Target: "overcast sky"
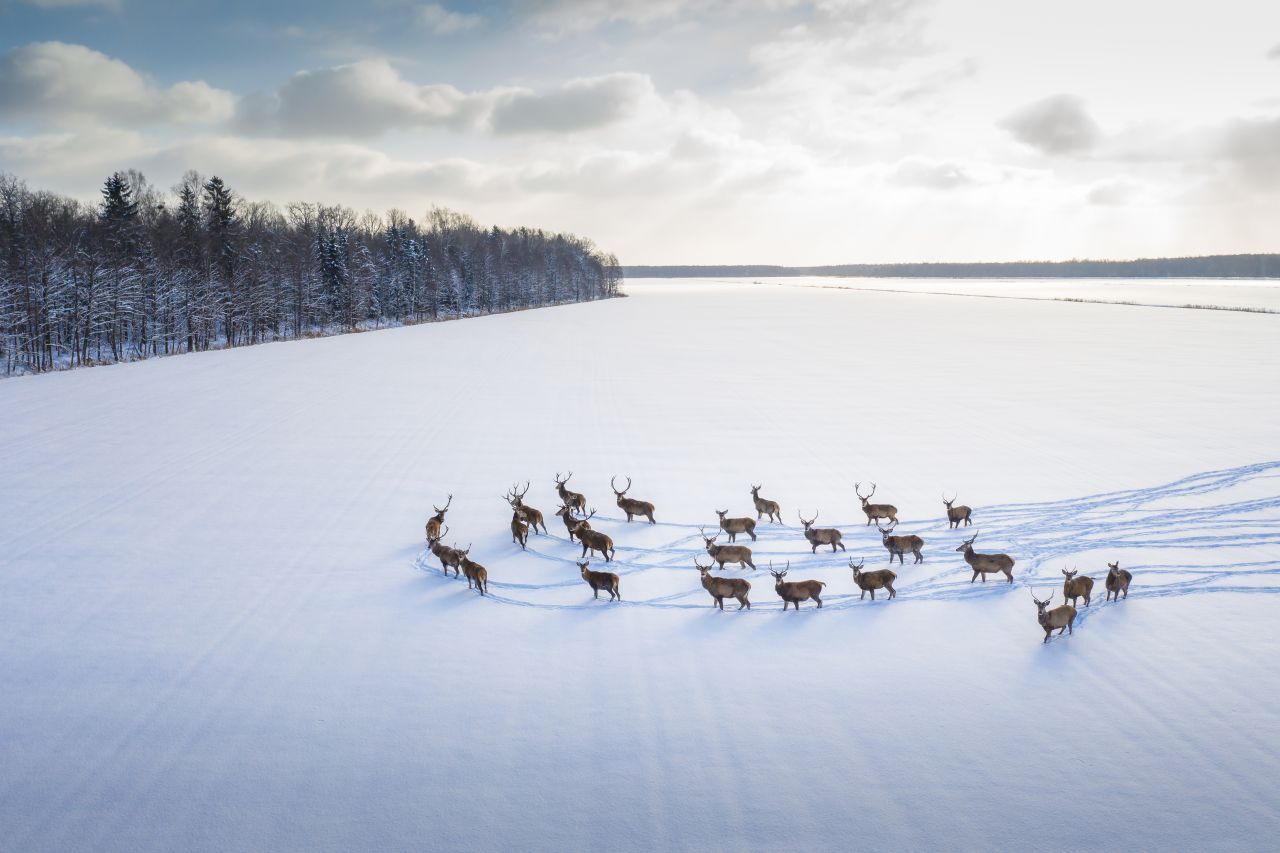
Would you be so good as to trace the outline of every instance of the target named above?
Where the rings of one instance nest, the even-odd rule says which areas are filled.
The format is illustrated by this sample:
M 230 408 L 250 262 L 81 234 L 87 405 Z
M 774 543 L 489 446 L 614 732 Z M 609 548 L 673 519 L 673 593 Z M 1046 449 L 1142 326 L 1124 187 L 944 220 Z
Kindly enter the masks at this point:
M 222 176 L 243 197 L 273 201 L 316 200 L 381 211 L 398 206 L 418 218 L 432 203 L 457 208 L 486 223 L 521 224 L 584 233 L 628 263 L 828 263 L 869 261 L 1053 259 L 1280 251 L 1280 3 L 1273 0 L 980 0 L 513 0 L 509 2 L 191 2 L 152 0 L 0 0 L 0 168 L 38 186 L 90 198 L 111 170 L 136 167 L 167 188 L 188 168 Z

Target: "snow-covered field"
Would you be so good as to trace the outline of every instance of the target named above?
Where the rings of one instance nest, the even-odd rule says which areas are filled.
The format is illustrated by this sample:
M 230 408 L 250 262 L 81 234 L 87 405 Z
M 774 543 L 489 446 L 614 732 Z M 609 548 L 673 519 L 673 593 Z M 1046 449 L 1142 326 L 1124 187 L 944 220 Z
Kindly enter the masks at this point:
M 14 850 L 123 849 L 1272 849 L 1280 826 L 1280 641 L 1272 609 L 1280 597 L 1280 318 L 1270 315 L 724 283 L 629 283 L 630 299 L 0 381 L 5 449 L 0 464 L 0 846 Z M 714 508 L 748 515 L 752 482 L 783 505 L 786 527 L 761 524 L 756 563 L 791 561 L 791 577 L 825 580 L 825 608 L 783 613 L 766 572 L 723 572 L 751 580 L 753 610 L 714 612 L 693 568 L 698 525 L 715 526 Z M 551 474 L 570 470 L 616 543 L 623 604 L 592 600 L 554 510 Z M 883 568 L 886 554 L 852 492 L 856 480 L 899 507 L 903 530 L 923 536 L 925 563 L 898 568 L 897 600 L 858 601 L 845 556 Z M 1028 588 L 1047 593 L 1070 565 L 1099 579 L 1074 633 L 1043 646 Z M 973 507 L 979 548 L 1014 555 L 1016 583 L 973 584 L 941 513 L 944 489 Z M 484 600 L 423 556 L 423 521 L 452 492 L 448 536 L 490 569 L 492 595 Z M 547 514 L 551 534 L 514 547 L 501 494 L 517 479 L 533 481 L 527 501 Z M 621 523 L 607 484 L 614 473 L 634 479 L 631 495 L 656 503 L 658 526 Z M 848 553 L 811 555 L 796 520 L 797 509 L 843 528 Z M 1129 600 L 1103 604 L 1104 561 L 1117 559 L 1135 575 Z

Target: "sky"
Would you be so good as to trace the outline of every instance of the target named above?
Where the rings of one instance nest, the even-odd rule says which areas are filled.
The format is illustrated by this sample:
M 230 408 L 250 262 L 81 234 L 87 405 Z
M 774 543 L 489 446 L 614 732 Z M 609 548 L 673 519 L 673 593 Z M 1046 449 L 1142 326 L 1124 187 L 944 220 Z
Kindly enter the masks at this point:
M 396 207 L 419 219 L 433 204 L 459 210 L 486 224 L 523 225 L 586 235 L 627 264 L 746 263 L 808 264 L 905 261 L 1109 258 L 1280 251 L 1280 4 L 1269 0 L 1071 0 L 511 0 L 507 2 L 154 2 L 150 0 L 0 0 L 0 169 L 47 189 L 91 200 L 112 170 L 134 168 L 168 189 L 189 169 L 220 176 L 246 200 L 333 202 L 380 212 Z

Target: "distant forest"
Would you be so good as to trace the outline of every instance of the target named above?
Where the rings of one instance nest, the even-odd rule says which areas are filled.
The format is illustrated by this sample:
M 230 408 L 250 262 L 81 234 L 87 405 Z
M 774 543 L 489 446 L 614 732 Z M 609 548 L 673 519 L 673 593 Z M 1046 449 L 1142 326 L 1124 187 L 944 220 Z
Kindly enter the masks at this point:
M 626 276 L 634 278 L 828 276 L 902 278 L 1280 278 L 1280 254 L 1255 254 L 1130 260 L 1126 261 L 1082 260 L 1058 262 L 856 264 L 798 267 L 766 265 L 705 265 L 627 266 L 622 269 Z
M 281 209 L 269 203 L 244 201 L 217 176 L 205 179 L 190 171 L 168 196 L 132 170 L 107 177 L 97 205 L 29 188 L 18 178 L 0 173 L 0 369 L 11 374 L 141 359 L 161 355 L 606 298 L 617 295 L 622 272 L 615 257 L 582 238 L 530 229 L 483 228 L 465 215 L 434 207 L 420 224 L 396 209 L 383 216 L 314 203 L 295 203 Z

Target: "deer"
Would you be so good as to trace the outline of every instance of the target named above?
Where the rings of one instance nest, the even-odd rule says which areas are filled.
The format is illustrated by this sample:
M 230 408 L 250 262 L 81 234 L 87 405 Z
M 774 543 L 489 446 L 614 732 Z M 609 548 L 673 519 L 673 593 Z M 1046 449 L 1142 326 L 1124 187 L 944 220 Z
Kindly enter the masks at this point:
M 463 556 L 461 563 L 462 574 L 468 579 L 468 587 L 477 589 L 483 597 L 487 591 L 488 573 L 485 567 Z
M 461 556 L 457 550 L 444 545 L 441 540 L 448 532 L 449 528 L 445 526 L 439 535 L 429 540 L 428 544 L 431 551 L 440 561 L 442 566 L 442 572 L 447 576 L 448 570 L 452 567 L 457 577 Z
M 949 529 L 958 528 L 962 523 L 965 525 L 971 525 L 971 515 L 972 511 L 969 506 L 963 505 L 957 507 L 953 506 L 958 494 L 949 500 L 945 497 L 945 493 L 943 493 L 942 498 L 946 508 L 946 512 L 949 524 Z
M 836 528 L 814 528 L 813 525 L 817 520 L 819 513 L 815 512 L 814 518 L 808 521 L 798 512 L 798 517 L 804 528 L 804 536 L 811 545 L 811 553 L 816 553 L 816 548 L 821 545 L 831 545 L 832 553 L 836 552 L 837 546 L 842 550 L 847 550 L 842 542 L 842 533 Z
M 585 512 L 586 499 L 583 494 L 571 491 L 566 488 L 566 484 L 573 475 L 572 471 L 562 480 L 558 471 L 555 476 L 556 488 L 562 503 L 579 512 Z
M 590 525 L 584 520 L 575 520 L 572 516 L 572 508 L 562 504 L 557 510 L 556 515 L 562 518 L 568 537 L 571 542 L 575 541 L 576 536 L 575 532 L 579 525 L 584 525 L 586 529 L 590 529 Z
M 436 511 L 435 515 L 429 518 L 426 524 L 426 537 L 429 543 L 434 538 L 438 539 L 445 515 L 449 508 L 452 500 L 452 495 L 450 494 L 445 508 L 433 507 Z
M 776 515 L 776 523 L 784 523 L 782 520 L 781 508 L 778 502 L 766 499 L 760 497 L 759 492 L 763 485 L 751 485 L 751 493 L 754 505 L 757 511 L 757 520 L 768 514 L 771 522 L 775 522 Z
M 751 588 L 751 583 L 744 579 L 719 577 L 709 574 L 714 565 L 702 566 L 695 557 L 694 563 L 701 575 L 701 583 L 713 599 L 713 607 L 717 607 L 723 612 L 725 598 L 735 598 L 739 603 L 739 610 L 752 608 L 747 596 Z
M 506 500 L 513 510 L 513 514 L 510 523 L 510 528 L 512 535 L 512 540 L 521 546 L 522 550 L 526 550 L 526 545 L 529 534 L 529 525 L 527 521 L 527 517 L 526 512 L 511 502 L 509 495 Z
M 1076 577 L 1078 570 L 1069 571 L 1062 569 L 1062 573 L 1065 577 L 1063 588 L 1064 601 L 1068 601 L 1074 607 L 1078 598 L 1084 597 L 1084 607 L 1090 606 L 1092 589 L 1094 585 L 1094 579 L 1088 576 Z
M 590 561 L 577 561 L 582 578 L 593 588 L 593 598 L 598 599 L 598 593 L 602 589 L 608 593 L 611 601 L 621 601 L 620 590 L 620 578 L 617 574 L 610 572 L 594 571 L 589 569 Z
M 752 553 L 749 547 L 730 544 L 725 546 L 716 544 L 719 535 L 719 531 L 712 537 L 707 537 L 704 529 L 700 527 L 700 532 L 704 541 L 706 549 L 712 560 L 718 563 L 720 570 L 724 569 L 725 563 L 737 562 L 742 570 L 749 566 L 753 570 L 757 569 L 752 561 Z
M 922 549 L 924 542 L 922 538 L 914 534 L 902 535 L 893 535 L 897 525 L 896 519 L 887 529 L 877 524 L 877 529 L 882 533 L 882 543 L 889 553 L 889 560 L 891 564 L 895 555 L 902 566 L 903 559 L 905 551 L 911 551 L 915 558 L 913 564 L 923 563 Z
M 1012 571 L 1015 561 L 1006 554 L 982 554 L 974 551 L 973 544 L 978 534 L 976 533 L 971 537 L 964 541 L 961 546 L 955 549 L 958 552 L 963 552 L 965 561 L 972 568 L 973 572 L 971 583 L 981 575 L 983 583 L 988 573 L 1004 573 L 1009 583 L 1013 582 Z
M 543 534 L 547 533 L 543 512 L 524 503 L 523 499 L 529 489 L 530 485 L 527 481 L 524 488 L 521 492 L 513 485 L 508 501 L 511 505 L 513 510 L 519 510 L 523 512 L 532 532 L 536 534 L 540 526 Z
M 617 505 L 626 515 L 626 519 L 629 524 L 635 516 L 646 516 L 650 524 L 657 524 L 653 517 L 654 505 L 650 502 L 624 497 L 631 487 L 631 478 L 627 476 L 627 485 L 622 491 L 616 490 L 616 474 L 611 480 L 611 488 L 615 493 Z
M 1043 601 L 1036 598 L 1032 591 L 1032 597 L 1038 609 L 1037 620 L 1045 632 L 1043 643 L 1047 643 L 1053 631 L 1057 630 L 1060 637 L 1064 630 L 1073 635 L 1073 623 L 1077 613 L 1076 609 L 1069 604 L 1064 604 L 1051 610 L 1047 609 L 1052 600 L 1052 592 L 1048 599 Z
M 1117 602 L 1120 598 L 1122 592 L 1125 599 L 1132 579 L 1132 574 L 1128 570 L 1120 569 L 1118 560 L 1116 563 L 1108 563 L 1108 574 L 1105 581 L 1105 585 L 1107 592 L 1106 600 L 1110 601 L 1113 597 Z
M 877 485 L 873 482 L 871 492 L 864 497 L 860 491 L 860 481 L 855 486 L 855 491 L 861 502 L 863 511 L 867 516 L 867 526 L 874 522 L 878 523 L 879 518 L 888 518 L 891 522 L 896 520 L 897 508 L 889 504 L 870 504 L 869 500 L 875 493 Z
M 757 541 L 757 537 L 754 531 L 756 522 L 748 517 L 734 518 L 727 518 L 727 510 L 713 510 L 719 517 L 719 526 L 721 530 L 728 534 L 730 544 L 735 542 L 737 533 L 747 533 L 753 541 Z
M 611 538 L 605 534 L 591 529 L 586 522 L 596 514 L 594 507 L 586 518 L 576 523 L 573 531 L 582 547 L 582 558 L 587 558 L 589 552 L 599 551 L 607 562 L 611 562 L 612 558 L 616 553 L 616 549 Z
M 789 560 L 783 571 L 779 572 L 774 571 L 770 560 L 769 572 L 775 578 L 775 590 L 784 603 L 784 613 L 789 605 L 793 605 L 798 613 L 800 603 L 811 598 L 815 601 L 818 609 L 822 609 L 821 593 L 825 586 L 824 582 L 813 580 L 786 582 L 783 579 L 789 571 Z
M 867 592 L 871 592 L 871 599 L 875 601 L 875 590 L 880 589 L 888 589 L 889 599 L 896 598 L 896 592 L 892 584 L 897 576 L 892 570 L 886 569 L 867 572 L 862 571 L 865 560 L 860 561 L 856 566 L 850 557 L 848 561 L 852 570 L 854 583 L 861 589 L 860 601 L 864 599 Z

